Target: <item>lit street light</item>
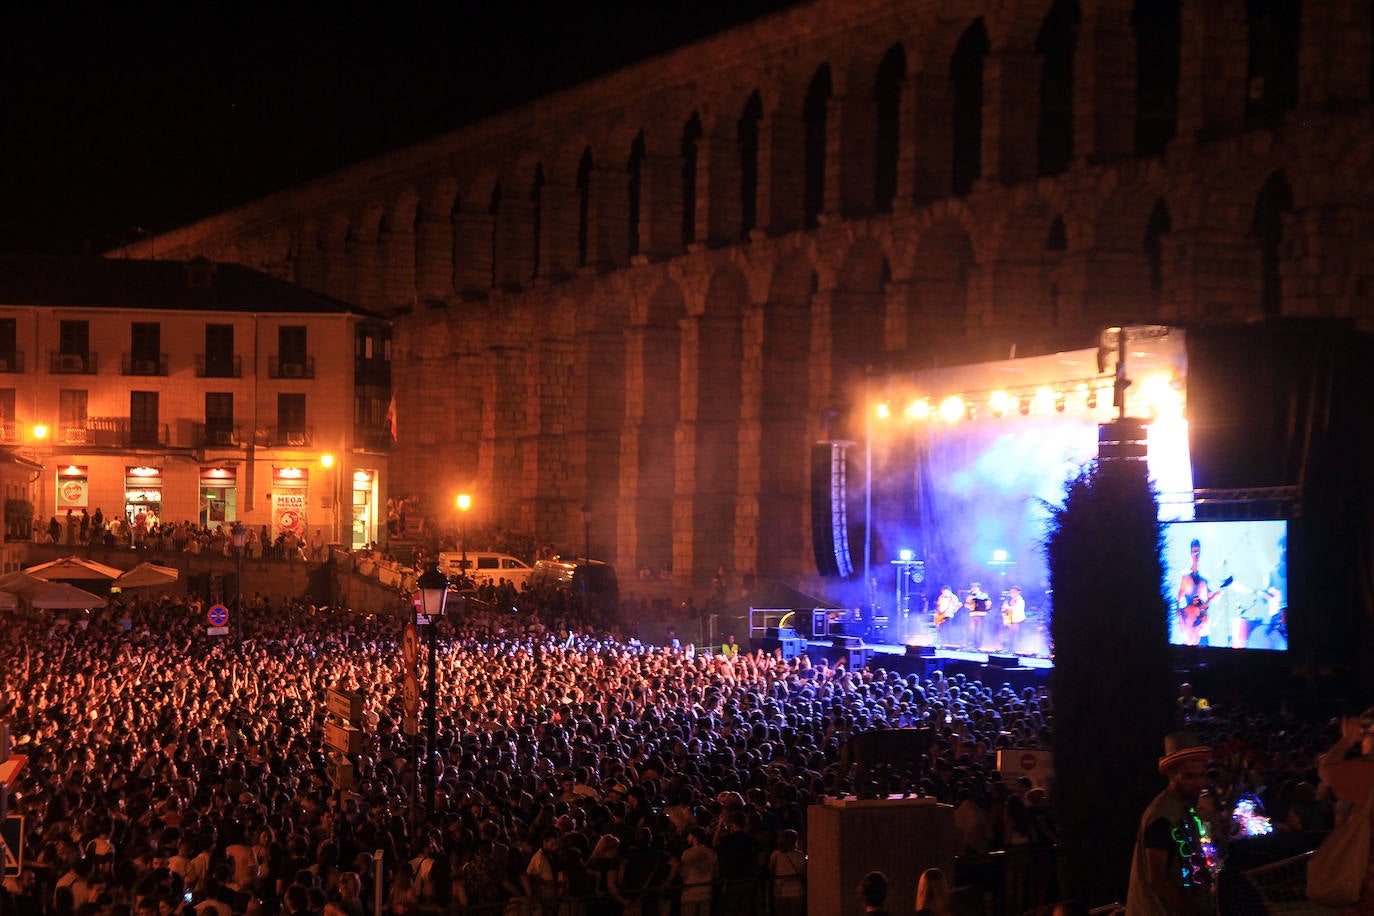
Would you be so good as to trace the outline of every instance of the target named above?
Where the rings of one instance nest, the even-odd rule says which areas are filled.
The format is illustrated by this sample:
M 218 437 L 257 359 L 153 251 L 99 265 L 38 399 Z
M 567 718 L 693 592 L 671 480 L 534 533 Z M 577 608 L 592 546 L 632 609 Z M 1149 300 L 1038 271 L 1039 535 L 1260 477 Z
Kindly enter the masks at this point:
M 468 578 L 466 551 L 466 518 L 472 504 L 472 500 L 470 494 L 459 494 L 456 498 L 455 502 L 460 514 L 460 538 L 461 576 L 464 580 Z

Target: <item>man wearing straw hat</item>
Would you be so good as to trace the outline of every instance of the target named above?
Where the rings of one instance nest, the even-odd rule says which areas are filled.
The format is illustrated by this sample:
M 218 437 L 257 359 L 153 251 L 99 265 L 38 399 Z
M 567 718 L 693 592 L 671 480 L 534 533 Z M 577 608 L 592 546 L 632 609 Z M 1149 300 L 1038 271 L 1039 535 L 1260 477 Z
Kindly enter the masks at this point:
M 1165 914 L 1210 914 L 1216 912 L 1213 879 L 1220 862 L 1205 825 L 1193 809 L 1206 780 L 1206 768 L 1212 750 L 1190 733 L 1180 732 L 1165 737 L 1165 754 L 1158 762 L 1158 770 L 1168 781 L 1166 788 L 1151 802 L 1141 819 L 1132 861 L 1126 908 L 1126 916 L 1153 916 Z

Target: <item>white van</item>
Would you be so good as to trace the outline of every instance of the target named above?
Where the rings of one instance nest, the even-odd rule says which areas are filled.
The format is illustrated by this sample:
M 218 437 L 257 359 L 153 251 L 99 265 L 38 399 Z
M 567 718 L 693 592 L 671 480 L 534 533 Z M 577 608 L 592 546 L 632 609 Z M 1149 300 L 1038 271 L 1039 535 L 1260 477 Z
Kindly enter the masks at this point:
M 503 578 L 511 582 L 518 588 L 522 587 L 532 573 L 532 567 L 516 557 L 502 553 L 467 551 L 466 554 L 459 552 L 444 552 L 440 554 L 439 568 L 451 581 L 463 575 L 463 560 L 466 556 L 466 571 L 469 578 L 482 585 L 488 577 L 496 584 Z

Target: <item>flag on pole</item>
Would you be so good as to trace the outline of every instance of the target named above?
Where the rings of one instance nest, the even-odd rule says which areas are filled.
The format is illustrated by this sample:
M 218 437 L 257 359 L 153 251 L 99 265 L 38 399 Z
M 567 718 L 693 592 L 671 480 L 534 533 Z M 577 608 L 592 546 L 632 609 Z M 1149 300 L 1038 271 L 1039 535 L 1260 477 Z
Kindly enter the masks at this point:
M 393 441 L 397 440 L 396 401 L 394 392 L 391 396 L 386 415 L 386 421 Z

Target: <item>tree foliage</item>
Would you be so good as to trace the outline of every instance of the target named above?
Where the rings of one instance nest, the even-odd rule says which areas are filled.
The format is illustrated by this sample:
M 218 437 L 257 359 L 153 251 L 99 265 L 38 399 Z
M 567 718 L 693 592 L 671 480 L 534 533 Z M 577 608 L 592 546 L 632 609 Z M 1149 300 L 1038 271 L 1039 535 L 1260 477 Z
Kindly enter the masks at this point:
M 1053 511 L 1045 548 L 1055 601 L 1052 628 L 1055 656 L 1052 686 L 1055 720 L 1056 810 L 1061 837 L 1060 874 L 1063 893 L 1095 905 L 1124 899 L 1135 832 L 1141 812 L 1163 785 L 1155 767 L 1172 720 L 1172 687 L 1160 522 L 1156 498 L 1141 465 L 1130 461 L 1092 463 L 1067 485 L 1064 503 Z

